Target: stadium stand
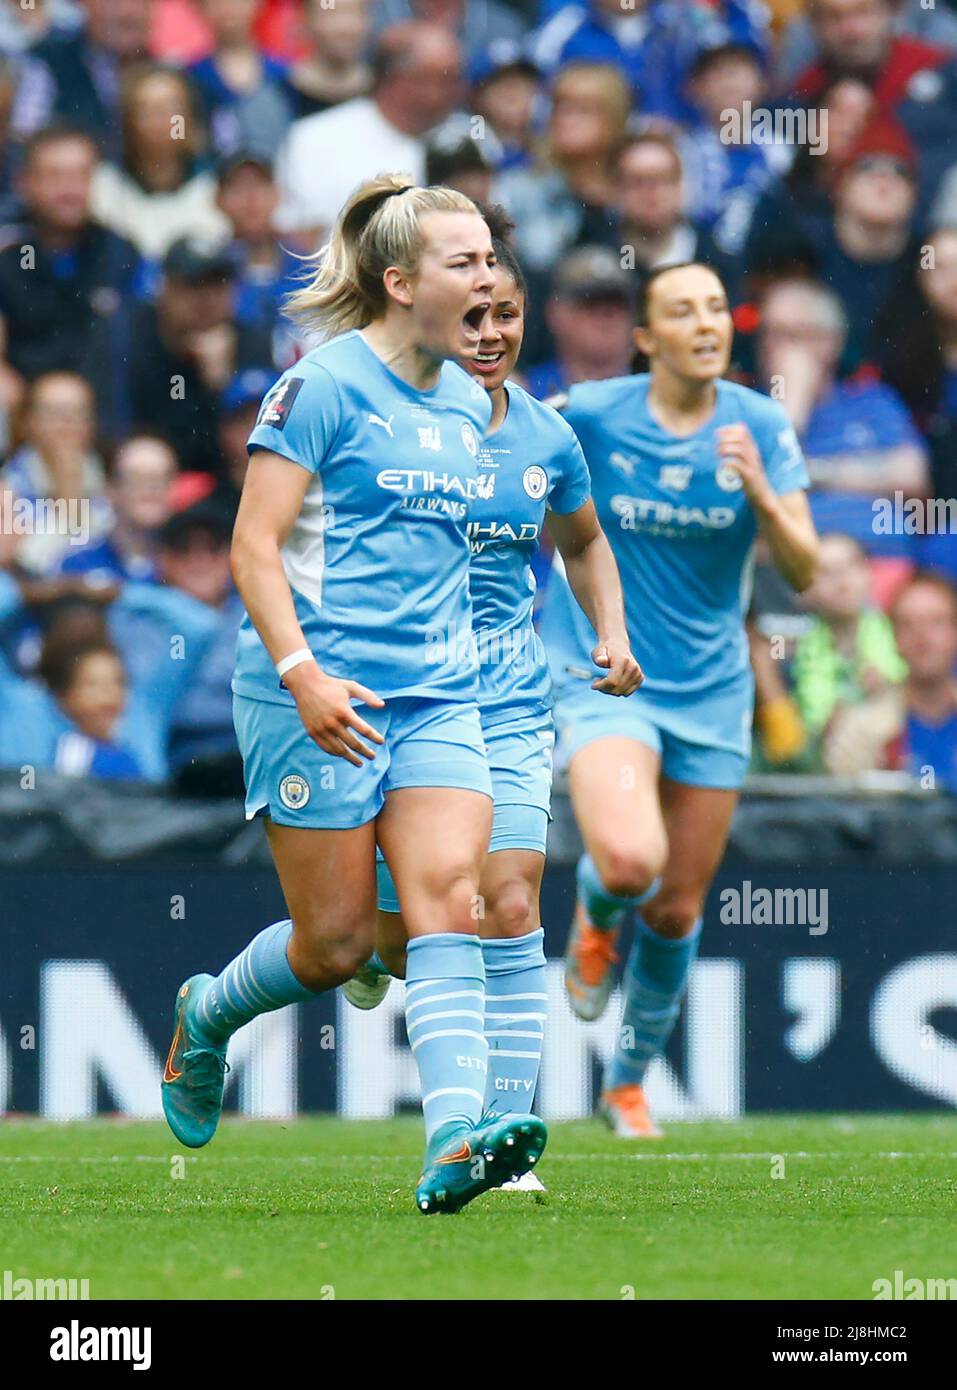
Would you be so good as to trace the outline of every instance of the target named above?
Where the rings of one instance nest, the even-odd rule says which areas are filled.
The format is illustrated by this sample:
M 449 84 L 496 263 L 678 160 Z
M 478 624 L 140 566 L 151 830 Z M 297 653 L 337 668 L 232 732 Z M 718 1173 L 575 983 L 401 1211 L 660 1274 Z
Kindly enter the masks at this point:
M 815 518 L 828 540 L 824 576 L 800 605 L 781 594 L 759 553 L 751 628 L 758 692 L 755 774 L 913 777 L 934 766 L 936 791 L 956 785 L 957 707 L 951 647 L 957 555 L 957 17 L 953 5 L 837 0 L 762 5 L 759 0 L 511 0 L 336 0 L 235 0 L 42 0 L 0 8 L 0 766 L 16 771 L 26 763 L 74 777 L 171 783 L 191 795 L 235 795 L 239 778 L 229 712 L 230 651 L 240 611 L 225 557 L 245 462 L 244 439 L 270 381 L 310 347 L 282 316 L 282 298 L 359 178 L 393 166 L 497 198 L 510 210 L 531 286 L 531 315 L 521 373 L 535 394 L 630 370 L 629 316 L 642 270 L 695 257 L 714 265 L 729 284 L 738 332 L 732 373 L 784 401 L 811 461 Z M 164 657 L 170 632 L 196 635 L 182 663 Z

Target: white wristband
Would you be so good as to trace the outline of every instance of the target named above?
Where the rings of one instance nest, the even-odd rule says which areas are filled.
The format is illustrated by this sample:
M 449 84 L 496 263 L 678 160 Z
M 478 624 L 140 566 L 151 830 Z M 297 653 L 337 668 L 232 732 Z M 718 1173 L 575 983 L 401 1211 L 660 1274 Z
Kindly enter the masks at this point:
M 277 663 L 275 668 L 280 681 L 288 671 L 305 662 L 315 659 L 312 651 L 308 648 L 302 648 L 286 656 Z

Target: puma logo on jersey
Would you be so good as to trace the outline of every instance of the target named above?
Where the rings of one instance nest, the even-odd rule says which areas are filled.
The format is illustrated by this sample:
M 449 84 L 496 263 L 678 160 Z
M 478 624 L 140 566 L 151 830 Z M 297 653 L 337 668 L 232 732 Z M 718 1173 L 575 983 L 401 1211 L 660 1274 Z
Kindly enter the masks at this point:
M 392 422 L 395 418 L 394 414 L 389 416 L 387 421 L 375 413 L 370 413 L 368 417 L 368 423 L 371 425 L 377 425 L 385 430 L 390 438 L 394 438 L 394 434 L 392 426 Z
M 624 454 L 619 451 L 613 451 L 609 457 L 609 462 L 620 471 L 626 474 L 629 478 L 633 478 L 636 470 L 640 462 L 638 458 Z

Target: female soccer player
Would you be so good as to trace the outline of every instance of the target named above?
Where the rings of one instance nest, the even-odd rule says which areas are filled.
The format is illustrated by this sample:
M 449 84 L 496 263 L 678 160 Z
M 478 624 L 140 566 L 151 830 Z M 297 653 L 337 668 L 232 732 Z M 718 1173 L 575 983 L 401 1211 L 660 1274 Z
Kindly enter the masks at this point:
M 491 412 L 486 396 L 450 358 L 474 355 L 492 292 L 494 259 L 488 228 L 469 199 L 448 189 L 414 188 L 401 176 L 383 176 L 362 186 L 344 208 L 312 284 L 292 297 L 291 308 L 306 324 L 331 336 L 284 374 L 265 400 L 250 439 L 251 458 L 235 527 L 232 568 L 247 611 L 240 633 L 234 683 L 235 721 L 247 779 L 247 817 L 261 813 L 291 918 L 267 928 L 217 977 L 194 975 L 179 990 L 163 1092 L 165 1114 L 178 1139 L 195 1148 L 210 1141 L 220 1116 L 227 1039 L 254 1016 L 340 985 L 374 949 L 375 841 L 382 847 L 402 897 L 407 922 L 410 1026 L 437 1007 L 443 1022 L 418 1034 L 416 1050 L 427 1135 L 426 1162 L 415 1195 L 421 1212 L 453 1211 L 505 1178 L 529 1171 L 545 1146 L 546 1128 L 532 1115 L 482 1119 L 488 1046 L 482 1030 L 485 984 L 481 946 L 470 914 L 491 825 L 491 785 L 476 702 L 477 664 L 470 643 L 467 512 L 480 487 L 478 446 Z
M 753 683 L 744 628 L 752 546 L 760 533 L 782 573 L 797 591 L 811 583 L 816 563 L 816 538 L 805 494 L 808 478 L 799 445 L 780 404 L 721 378 L 728 364 L 733 329 L 724 288 L 712 269 L 692 263 L 652 271 L 644 288 L 634 341 L 650 362 L 649 374 L 573 386 L 562 409 L 580 439 L 590 471 L 597 510 L 621 571 L 630 638 L 638 650 L 654 650 L 654 664 L 642 690 L 629 702 L 604 702 L 568 670 L 584 666 L 594 638 L 558 574 L 551 577 L 541 629 L 555 680 L 559 755 L 569 768 L 570 791 L 586 851 L 577 868 L 578 898 L 565 967 L 569 1004 L 582 1019 L 598 1018 L 611 994 L 617 928 L 630 904 L 642 909 L 624 979 L 624 1016 L 617 1051 L 605 1077 L 601 1109 L 620 1137 L 658 1137 L 641 1086 L 648 1064 L 667 1042 L 699 939 L 703 901 L 721 858 L 748 761 Z
M 596 665 L 608 672 L 594 681 L 597 701 L 609 705 L 608 695 L 630 696 L 643 678 L 627 639 L 620 583 L 611 550 L 597 522 L 585 461 L 574 433 L 560 415 L 508 380 L 521 349 L 527 289 L 520 266 L 503 237 L 510 225 L 495 208 L 488 213 L 497 263 L 491 307 L 484 321 L 478 355 L 462 363 L 484 385 L 492 405 L 491 422 L 478 460 L 482 482 L 468 522 L 472 553 L 469 580 L 480 665 L 479 700 L 483 735 L 491 769 L 494 803 L 493 829 L 479 887 L 478 927 L 486 971 L 485 1032 L 489 1047 L 486 1107 L 499 1116 L 528 1110 L 535 1092 L 541 1058 L 546 998 L 544 938 L 538 910 L 549 815 L 553 734 L 547 659 L 531 622 L 535 587 L 530 565 L 545 523 L 562 555 L 571 587 L 598 636 L 590 647 Z M 405 925 L 396 915 L 406 899 L 396 890 L 385 864 L 379 863 L 379 953 L 343 991 L 357 1007 L 372 1008 L 385 996 L 391 974 L 404 975 Z M 412 1005 L 409 1036 L 414 1050 L 424 1022 Z

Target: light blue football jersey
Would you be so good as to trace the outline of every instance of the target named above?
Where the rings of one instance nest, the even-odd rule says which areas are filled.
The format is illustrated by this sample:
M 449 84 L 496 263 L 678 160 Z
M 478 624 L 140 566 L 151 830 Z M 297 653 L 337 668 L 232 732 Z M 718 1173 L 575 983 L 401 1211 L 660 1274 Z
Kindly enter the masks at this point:
M 507 384 L 509 408 L 501 427 L 482 441 L 478 461 L 483 484 L 471 508 L 468 530 L 471 546 L 470 584 L 474 628 L 480 666 L 480 708 L 484 727 L 546 713 L 551 701 L 547 658 L 532 621 L 536 584 L 530 561 L 540 542 L 546 507 L 557 513 L 571 513 L 586 503 L 591 491 L 586 463 L 574 431 L 559 414 L 514 383 Z
M 639 693 L 643 702 L 670 710 L 669 725 L 683 738 L 747 752 L 753 690 L 744 620 L 749 605 L 756 520 L 735 471 L 719 463 L 715 433 L 719 427 L 743 422 L 753 434 L 774 492 L 782 495 L 808 486 L 808 476 L 797 437 L 779 403 L 730 381 L 718 380 L 716 408 L 709 422 L 688 438 L 672 435 L 653 419 L 647 407 L 647 374 L 572 386 L 563 412 L 581 442 L 590 473 L 596 509 L 619 566 L 632 648 L 647 677 Z M 549 658 L 557 698 L 583 684 L 565 670 L 568 664 L 593 670 L 590 655 L 597 639 L 560 573 L 552 572 L 540 627 Z
M 389 370 L 357 330 L 325 342 L 286 371 L 265 398 L 247 447 L 267 449 L 299 464 L 313 475 L 299 515 L 280 553 L 304 635 L 324 672 L 363 683 L 382 697 L 414 696 L 458 700 L 476 699 L 477 669 L 468 586 L 468 516 L 483 484 L 477 465 L 478 448 L 492 412 L 485 390 L 454 363 L 446 362 L 432 391 L 417 391 Z M 281 687 L 268 654 L 247 614 L 240 627 L 233 691 L 246 696 L 288 704 L 293 697 Z

